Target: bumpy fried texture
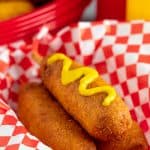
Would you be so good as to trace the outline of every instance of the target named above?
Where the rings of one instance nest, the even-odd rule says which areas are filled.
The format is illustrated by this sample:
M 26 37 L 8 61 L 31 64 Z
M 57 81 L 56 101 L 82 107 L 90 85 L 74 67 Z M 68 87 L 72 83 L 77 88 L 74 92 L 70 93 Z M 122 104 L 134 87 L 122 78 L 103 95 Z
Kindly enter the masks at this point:
M 91 96 L 84 96 L 80 95 L 78 90 L 79 84 L 79 80 L 65 86 L 61 84 L 61 74 L 63 61 L 57 61 L 51 65 L 47 65 L 47 58 L 45 58 L 42 63 L 41 68 L 41 73 L 42 79 L 45 85 L 54 96 L 61 104 L 67 112 L 77 120 L 84 129 L 92 136 L 97 139 L 104 141 L 109 140 L 112 138 L 121 138 L 126 131 L 131 127 L 132 121 L 127 107 L 124 103 L 119 96 L 117 96 L 114 102 L 108 106 L 103 106 L 102 103 L 107 94 L 103 93 L 99 93 Z M 106 83 L 103 79 L 99 77 L 96 81 L 92 83 L 89 87 L 94 87 L 99 86 L 106 85 Z M 81 65 L 74 62 L 73 61 L 72 68 L 70 69 L 77 68 Z
M 137 124 L 136 122 L 133 122 L 131 129 L 130 128 L 125 136 L 124 134 L 124 136 L 120 141 L 118 140 L 119 141 L 104 142 L 100 144 L 99 143 L 99 147 L 98 150 L 148 150 L 148 145 L 144 136 L 143 133 L 140 128 Z
M 96 146 L 84 130 L 69 116 L 55 100 L 51 98 L 49 94 L 46 90 L 42 85 L 33 84 L 30 84 L 23 86 L 19 94 L 18 116 L 25 126 L 31 133 L 39 138 L 44 143 L 51 147 L 55 150 L 96 150 Z

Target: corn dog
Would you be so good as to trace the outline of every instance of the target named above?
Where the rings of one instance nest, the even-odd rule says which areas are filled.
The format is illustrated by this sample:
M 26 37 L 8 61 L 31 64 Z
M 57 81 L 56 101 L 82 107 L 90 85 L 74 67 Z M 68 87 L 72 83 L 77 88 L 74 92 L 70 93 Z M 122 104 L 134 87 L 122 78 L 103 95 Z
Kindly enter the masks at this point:
M 41 85 L 31 83 L 33 84 L 28 84 L 23 86 L 20 91 L 19 95 L 18 116 L 25 126 L 32 134 L 36 136 L 47 145 L 51 147 L 55 150 L 96 150 L 96 147 L 94 143 L 84 130 L 69 116 L 55 100 L 51 97 L 46 89 Z
M 116 141 L 104 142 L 100 143 L 99 146 L 98 150 L 148 150 L 148 145 L 144 136 L 143 133 L 140 128 L 137 124 L 136 122 L 133 122 L 132 126 L 129 130 L 124 136 L 121 140 Z
M 99 140 L 105 141 L 109 140 L 113 138 L 120 139 L 131 126 L 132 124 L 132 120 L 129 112 L 127 107 L 122 100 L 116 93 L 114 89 L 110 86 L 100 77 L 99 77 L 97 72 L 93 69 L 88 67 L 84 67 L 78 64 L 70 59 L 64 55 L 59 53 L 57 53 L 52 55 L 45 58 L 42 63 L 41 68 L 41 76 L 44 84 L 48 89 L 61 104 L 68 113 L 77 120 L 80 124 L 90 135 Z

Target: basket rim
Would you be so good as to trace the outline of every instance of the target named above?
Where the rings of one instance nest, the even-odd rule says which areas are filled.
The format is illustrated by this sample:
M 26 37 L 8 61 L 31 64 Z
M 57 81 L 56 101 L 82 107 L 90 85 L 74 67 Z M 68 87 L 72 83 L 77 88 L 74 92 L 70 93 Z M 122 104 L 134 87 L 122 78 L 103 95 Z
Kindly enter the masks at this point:
M 67 8 L 65 9 L 66 8 L 61 9 L 61 5 L 62 7 L 64 5 L 64 1 L 66 2 L 70 0 L 65 0 L 61 3 L 58 4 L 62 4 L 56 6 L 54 2 L 52 7 L 52 3 L 47 4 L 47 5 L 32 12 L 15 18 L 4 22 L 0 23 L 0 45 L 15 41 L 15 39 L 20 39 L 16 37 L 18 37 L 23 38 L 25 35 L 26 34 L 36 33 L 41 26 L 46 23 L 49 23 L 52 27 L 51 31 L 52 30 L 59 28 L 64 25 L 70 23 L 74 20 L 75 21 L 79 20 L 79 16 L 81 16 L 83 10 L 87 5 L 90 0 L 86 0 L 82 1 L 83 0 L 77 0 L 76 3 L 69 3 Z M 56 16 L 50 16 L 50 14 L 54 14 Z M 59 12 L 56 12 L 56 9 L 59 10 Z M 26 33 L 22 34 L 24 33 L 22 32 L 28 32 Z M 67 18 L 70 18 L 68 21 Z M 51 9 L 51 8 L 55 8 L 55 9 Z M 63 17 L 65 18 L 63 21 Z M 73 12 L 76 11 L 76 13 Z M 25 18 L 25 20 L 22 19 Z M 72 14 L 72 19 L 71 17 Z M 82 11 L 81 9 L 82 7 Z M 34 15 L 34 19 L 33 17 Z M 60 26 L 59 24 L 60 22 Z

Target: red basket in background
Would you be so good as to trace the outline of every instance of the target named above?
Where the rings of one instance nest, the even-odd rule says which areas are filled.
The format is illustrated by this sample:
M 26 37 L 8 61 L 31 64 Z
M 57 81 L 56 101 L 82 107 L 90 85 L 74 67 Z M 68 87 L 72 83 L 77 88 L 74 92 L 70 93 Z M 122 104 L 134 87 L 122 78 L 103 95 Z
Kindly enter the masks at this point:
M 77 0 L 73 2 L 69 0 L 59 0 L 52 2 L 40 8 L 35 10 L 32 12 L 15 18 L 10 20 L 6 21 L 0 23 L 0 44 L 7 44 L 7 43 L 22 39 L 28 38 L 28 39 L 32 37 L 34 33 L 36 33 L 41 26 L 48 23 L 51 27 L 50 31 L 52 32 L 56 31 L 62 27 L 73 22 L 75 22 L 79 20 L 85 7 L 86 7 L 91 0 Z
M 126 21 L 135 20 L 150 20 L 150 1 L 148 0 L 114 0 L 97 0 L 98 6 L 97 18 L 98 20 L 109 19 L 115 19 L 123 21 L 128 20 Z
M 118 0 L 120 1 L 116 0 L 97 0 L 98 2 L 98 9 L 97 18 L 98 20 L 102 20 L 107 18 L 108 19 L 112 19 L 125 20 L 125 17 L 126 13 L 125 15 L 126 5 L 126 0 Z

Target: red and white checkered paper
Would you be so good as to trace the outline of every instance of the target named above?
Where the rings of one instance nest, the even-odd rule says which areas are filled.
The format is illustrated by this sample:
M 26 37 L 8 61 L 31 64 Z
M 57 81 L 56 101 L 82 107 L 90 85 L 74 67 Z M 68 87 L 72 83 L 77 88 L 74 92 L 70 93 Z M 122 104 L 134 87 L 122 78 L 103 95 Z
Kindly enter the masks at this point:
M 64 53 L 82 64 L 89 65 L 97 69 L 98 71 L 106 81 L 113 85 L 129 107 L 130 112 L 134 120 L 136 120 L 142 129 L 150 146 L 150 22 L 139 21 L 127 23 L 122 23 L 106 20 L 102 22 L 91 22 L 93 23 L 84 22 L 68 26 L 63 29 L 55 35 L 52 36 L 48 33 L 49 27 L 45 25 L 37 35 L 35 40 L 39 42 L 39 53 L 43 56 L 49 53 L 60 52 Z M 19 149 L 38 149 L 43 150 L 50 149 L 41 142 L 27 131 L 18 119 L 15 113 L 17 106 L 17 94 L 19 86 L 23 82 L 35 81 L 39 83 L 39 65 L 33 60 L 32 56 L 31 45 L 25 41 L 17 41 L 17 42 L 7 45 L 0 46 L 0 149 L 12 150 Z

